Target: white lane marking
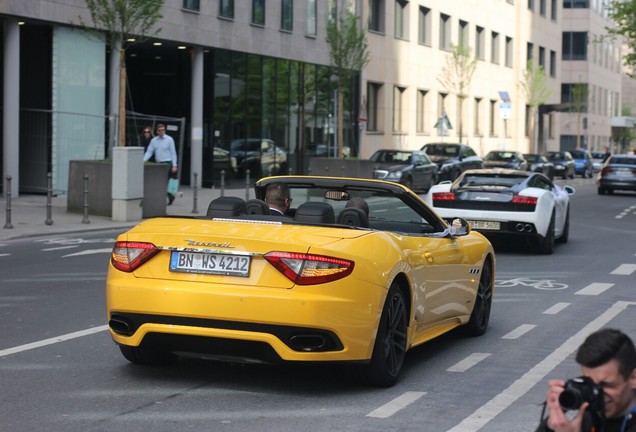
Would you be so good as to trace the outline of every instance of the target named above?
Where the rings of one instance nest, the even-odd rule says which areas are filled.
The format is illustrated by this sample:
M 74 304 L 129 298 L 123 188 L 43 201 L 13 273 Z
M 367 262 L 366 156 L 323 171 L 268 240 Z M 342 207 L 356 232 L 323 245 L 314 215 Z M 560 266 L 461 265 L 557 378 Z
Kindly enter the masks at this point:
M 70 254 L 64 255 L 61 257 L 69 257 L 86 255 L 104 253 L 112 253 L 113 248 L 105 248 L 101 249 L 90 249 Z
M 59 247 L 45 248 L 41 250 L 43 251 L 54 251 L 67 249 L 71 249 L 79 247 L 78 245 L 72 245 L 70 246 L 63 246 Z
M 454 365 L 447 369 L 448 372 L 464 372 L 477 364 L 491 355 L 490 353 L 473 353 L 463 360 Z
M 532 324 L 523 324 L 514 330 L 503 336 L 502 335 L 502 339 L 517 339 L 523 335 L 536 327 L 536 325 Z
M 630 306 L 636 306 L 636 302 L 618 301 L 602 314 L 584 327 L 580 331 L 570 338 L 506 389 L 482 406 L 456 426 L 446 432 L 476 432 L 480 430 L 495 417 L 528 392 L 531 388 L 544 379 L 547 374 L 574 352 L 588 335 L 604 326 Z
M 543 312 L 543 314 L 557 314 L 570 305 L 570 303 L 558 303 Z
M 387 418 L 414 402 L 426 394 L 426 392 L 416 392 L 410 391 L 403 394 L 382 406 L 370 412 L 367 417 L 383 418 Z
M 108 325 L 102 325 L 104 326 L 95 327 L 51 338 L 6 349 L 0 351 L 0 358 L 20 352 L 38 348 L 49 345 L 81 337 L 108 330 Z
M 602 293 L 613 286 L 613 283 L 592 283 L 586 287 L 574 293 L 577 295 L 598 295 Z
M 4 254 L 0 254 L 0 257 L 5 256 L 9 256 L 12 254 L 8 253 L 2 253 Z
M 630 275 L 636 271 L 636 264 L 621 264 L 621 265 L 611 272 L 610 274 L 621 275 Z

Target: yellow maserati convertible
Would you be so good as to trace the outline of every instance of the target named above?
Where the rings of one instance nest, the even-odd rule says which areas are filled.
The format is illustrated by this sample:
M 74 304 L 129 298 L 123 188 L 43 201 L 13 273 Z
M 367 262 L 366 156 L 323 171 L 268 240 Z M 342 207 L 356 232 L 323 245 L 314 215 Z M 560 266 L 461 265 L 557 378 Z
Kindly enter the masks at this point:
M 127 360 L 141 364 L 169 363 L 182 354 L 240 362 L 350 362 L 359 381 L 378 386 L 391 386 L 398 380 L 407 350 L 454 329 L 476 336 L 484 334 L 489 323 L 495 275 L 495 253 L 490 243 L 460 218 L 447 225 L 417 194 L 400 184 L 378 180 L 308 176 L 282 176 L 260 179 L 255 185 L 255 200 L 226 196 L 211 201 L 205 217 L 165 217 L 146 220 L 119 236 L 114 244 L 107 279 L 107 313 L 111 336 Z M 289 205 L 284 215 L 274 214 L 266 202 L 269 189 L 290 193 L 284 199 Z

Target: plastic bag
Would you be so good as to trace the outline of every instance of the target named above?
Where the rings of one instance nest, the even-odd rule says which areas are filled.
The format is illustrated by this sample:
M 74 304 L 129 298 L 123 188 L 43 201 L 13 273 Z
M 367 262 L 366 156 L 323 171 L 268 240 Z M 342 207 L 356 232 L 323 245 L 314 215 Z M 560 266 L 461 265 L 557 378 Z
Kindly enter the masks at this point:
M 176 194 L 178 191 L 179 184 L 179 180 L 175 178 L 170 178 L 168 182 L 167 191 L 168 193 L 172 194 Z

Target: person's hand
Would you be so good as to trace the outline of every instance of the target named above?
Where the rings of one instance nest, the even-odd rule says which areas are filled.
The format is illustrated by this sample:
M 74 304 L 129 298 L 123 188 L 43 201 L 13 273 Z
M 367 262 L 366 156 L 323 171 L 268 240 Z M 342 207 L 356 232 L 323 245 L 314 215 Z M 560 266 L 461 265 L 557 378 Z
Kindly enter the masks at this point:
M 570 419 L 566 416 L 559 402 L 559 397 L 564 389 L 565 382 L 561 380 L 550 380 L 548 384 L 549 386 L 549 390 L 546 397 L 548 416 L 548 426 L 555 432 L 581 432 L 582 428 L 583 417 L 586 409 L 589 405 L 586 401 L 582 404 L 577 414 L 574 418 Z
M 176 173 L 177 172 L 177 168 L 176 166 L 172 166 L 172 170 L 171 168 L 172 173 Z

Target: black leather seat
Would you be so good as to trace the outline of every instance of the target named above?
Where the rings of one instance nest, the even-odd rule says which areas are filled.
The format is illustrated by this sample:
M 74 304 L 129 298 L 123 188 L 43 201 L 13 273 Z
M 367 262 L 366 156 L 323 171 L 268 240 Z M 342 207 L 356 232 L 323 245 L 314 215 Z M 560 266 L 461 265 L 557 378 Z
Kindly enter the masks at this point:
M 247 215 L 269 215 L 270 211 L 269 206 L 263 200 L 257 199 L 250 199 L 246 201 L 246 211 Z
M 247 210 L 245 201 L 242 198 L 229 196 L 225 196 L 214 199 L 208 206 L 207 216 L 213 218 L 229 218 L 241 216 L 247 214 Z
M 302 204 L 297 208 L 294 216 L 294 220 L 301 223 L 320 224 L 335 224 L 335 214 L 333 208 L 329 203 L 321 202 L 313 202 L 309 201 Z
M 339 213 L 337 221 L 338 224 L 360 227 L 369 228 L 369 223 L 368 218 L 366 214 L 363 210 L 359 208 L 349 207 L 350 208 L 345 208 Z

